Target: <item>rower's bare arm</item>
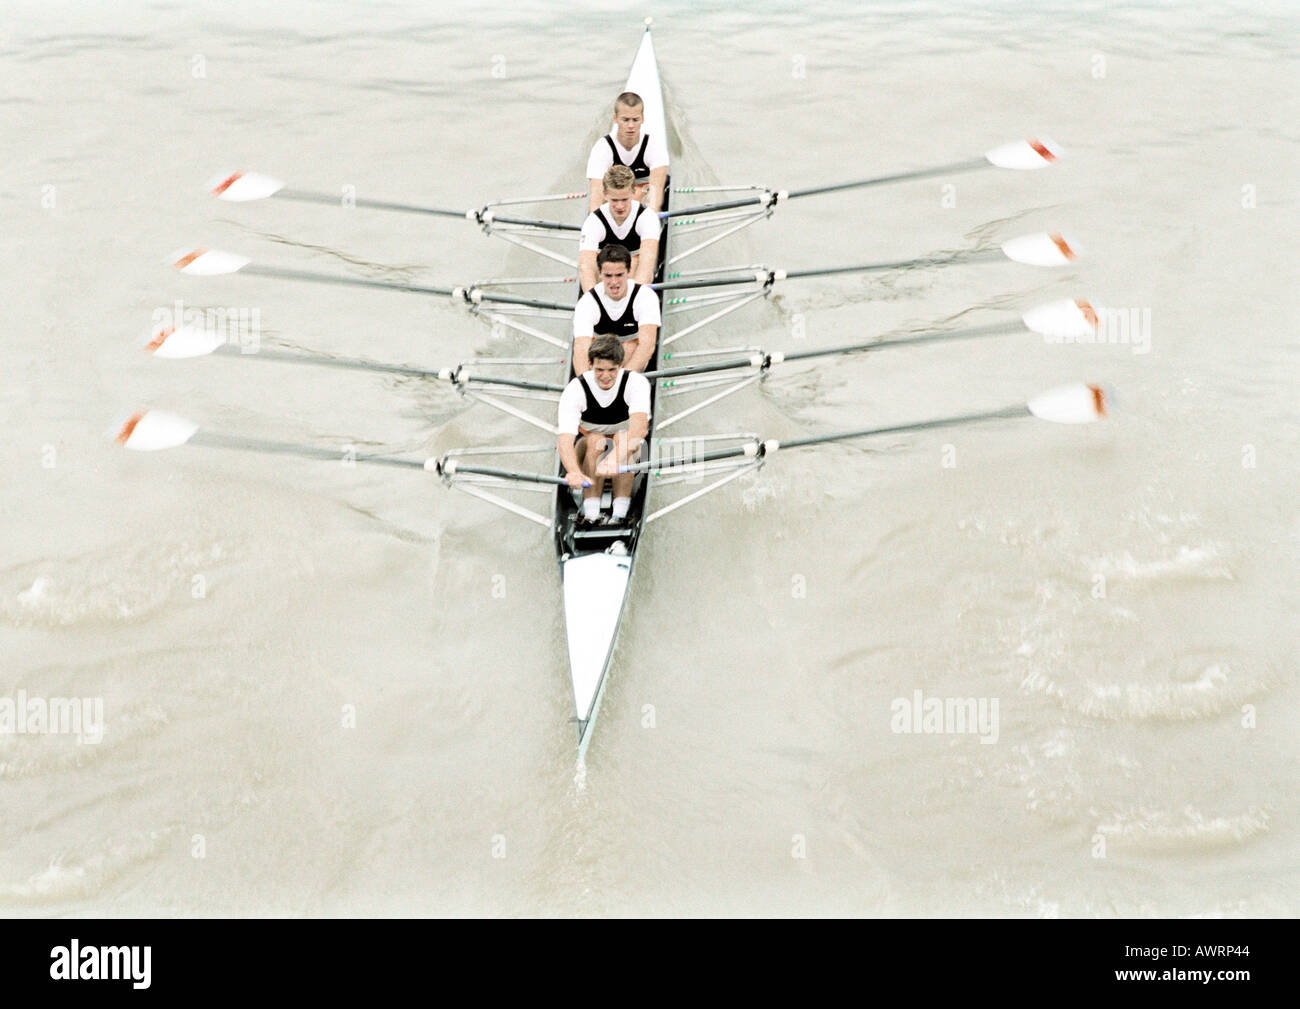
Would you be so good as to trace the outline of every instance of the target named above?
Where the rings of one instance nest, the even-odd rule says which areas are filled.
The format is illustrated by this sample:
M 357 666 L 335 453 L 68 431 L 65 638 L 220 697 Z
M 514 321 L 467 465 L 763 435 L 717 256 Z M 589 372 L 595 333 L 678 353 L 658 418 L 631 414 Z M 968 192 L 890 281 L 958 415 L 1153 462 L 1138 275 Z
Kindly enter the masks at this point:
M 650 170 L 650 187 L 648 203 L 649 209 L 654 212 L 661 211 L 663 204 L 664 191 L 666 184 L 668 168 L 663 166 Z
M 658 326 L 647 324 L 639 327 L 635 350 L 625 364 L 627 370 L 639 372 L 643 372 L 652 358 L 656 346 Z
M 629 421 L 629 426 L 626 433 L 625 443 L 622 447 L 621 462 L 627 462 L 627 456 L 636 452 L 645 440 L 648 432 L 648 415 L 644 413 L 631 413 Z
M 573 344 L 573 363 L 575 375 L 582 375 L 591 368 L 587 353 L 594 337 L 576 337 Z
M 586 480 L 576 454 L 576 437 L 571 434 L 562 433 L 558 437 L 558 447 L 561 463 L 564 468 L 566 480 L 571 487 L 581 488 Z
M 588 214 L 593 213 L 604 203 L 604 196 L 603 183 L 602 179 L 589 178 L 589 199 Z
M 590 250 L 581 250 L 579 256 L 579 273 L 581 290 L 584 294 L 598 283 L 597 257 L 598 252 Z
M 657 239 L 653 240 L 644 239 L 641 243 L 641 247 L 634 264 L 634 279 L 637 284 L 648 285 L 653 282 L 655 267 L 657 263 L 659 243 Z

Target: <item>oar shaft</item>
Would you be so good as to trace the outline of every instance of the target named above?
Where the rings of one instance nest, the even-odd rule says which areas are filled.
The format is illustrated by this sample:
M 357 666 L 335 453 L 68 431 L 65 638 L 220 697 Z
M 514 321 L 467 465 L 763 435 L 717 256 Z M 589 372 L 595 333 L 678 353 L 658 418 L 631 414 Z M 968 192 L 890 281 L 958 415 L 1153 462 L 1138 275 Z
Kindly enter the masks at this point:
M 784 198 L 790 199 L 896 183 L 978 170 L 993 166 L 986 158 L 977 158 L 936 167 L 874 177 L 867 179 L 787 191 Z M 670 218 L 699 215 L 766 204 L 772 199 L 770 194 L 720 202 L 687 208 L 680 208 L 661 214 L 661 218 Z
M 449 297 L 458 294 L 457 289 L 351 277 L 254 264 L 250 264 L 239 270 L 243 274 L 316 283 L 361 287 L 443 297 Z M 570 312 L 574 305 L 555 302 L 523 298 L 507 295 L 475 291 L 475 299 L 483 301 Z
M 259 348 L 247 353 L 238 346 L 226 344 L 219 347 L 213 353 L 245 359 L 260 359 L 286 363 L 302 364 L 413 377 L 441 379 L 444 375 L 442 371 L 368 361 L 354 358 L 334 358 Z M 504 377 L 470 375 L 461 380 L 465 383 L 502 386 L 535 391 L 562 392 L 564 387 L 558 385 Z
M 247 359 L 258 359 L 289 363 L 303 364 L 414 377 L 439 378 L 439 371 L 362 360 L 353 358 L 332 358 L 306 354 L 300 354 L 272 349 L 259 348 L 247 353 L 238 346 L 226 344 L 218 348 L 214 353 Z
M 353 206 L 366 209 L 375 209 L 465 219 L 468 212 L 463 211 L 402 203 L 361 198 L 345 202 L 342 196 L 303 190 L 283 189 L 273 195 L 279 198 L 302 202 L 345 207 Z
M 905 433 L 955 426 L 972 423 L 1029 416 L 1029 411 L 1023 404 L 998 410 L 935 419 L 927 421 L 858 430 L 780 441 L 781 450 L 883 435 Z
M 912 345 L 949 342 L 1001 335 L 1023 330 L 1023 326 L 1007 322 L 962 330 L 932 331 L 891 339 L 886 339 L 771 355 L 758 350 L 754 356 L 658 370 L 644 373 L 647 379 L 660 380 L 761 366 L 765 362 L 769 365 L 838 355 L 872 351 Z
M 343 196 L 305 190 L 283 189 L 273 195 L 279 198 L 315 204 L 380 210 L 465 219 L 482 224 L 485 214 L 481 211 L 466 211 L 389 201 L 360 198 L 345 201 Z M 578 232 L 582 228 L 578 225 L 540 219 L 493 215 L 489 218 L 492 222 L 512 225 Z
M 403 459 L 379 455 L 345 454 L 343 450 L 322 448 L 308 445 L 248 438 L 204 431 L 200 431 L 190 439 L 190 443 L 209 447 L 222 448 L 266 454 L 290 455 L 305 458 L 338 462 L 364 462 L 404 468 L 424 469 L 424 460 Z
M 880 176 L 862 180 L 789 191 L 787 198 L 791 199 L 853 189 L 882 185 L 971 171 L 992 167 L 986 159 L 978 158 L 936 167 Z
M 879 272 L 902 269 L 914 269 L 935 266 L 944 266 L 983 262 L 1002 261 L 1007 257 L 999 250 L 985 250 L 950 253 L 946 255 L 921 257 L 909 260 L 881 262 L 849 266 L 785 271 L 785 279 L 795 279 L 851 273 L 872 272 Z
M 1007 257 L 999 250 L 982 250 L 916 258 L 907 260 L 891 261 L 845 266 L 782 271 L 770 275 L 772 280 L 805 278 L 853 273 L 864 273 L 984 262 L 1001 261 Z M 692 289 L 762 283 L 763 277 L 752 274 L 748 276 L 725 277 L 720 276 L 668 281 L 651 285 L 654 289 L 659 291 Z
M 901 337 L 813 350 L 785 353 L 781 359 L 785 362 L 812 359 L 820 357 L 922 344 L 955 341 L 1007 334 L 1023 328 L 1011 323 L 1002 323 L 962 330 L 944 331 L 933 331 Z
M 318 283 L 323 283 L 372 288 L 438 296 L 450 296 L 454 291 L 450 288 L 434 287 L 327 274 L 283 268 L 251 264 L 242 268 L 241 273 L 251 275 Z
M 827 434 L 798 439 L 776 441 L 775 447 L 780 450 L 824 444 L 883 435 L 906 433 L 997 420 L 1032 416 L 1029 410 L 1024 404 L 986 412 L 960 415 L 918 422 Z M 699 463 L 703 463 L 755 454 L 753 445 L 746 445 L 700 453 L 686 458 L 676 458 L 666 465 L 653 461 L 620 468 L 620 472 L 629 473 L 653 471 L 664 472 Z M 759 446 L 759 454 L 765 454 L 769 450 L 766 442 Z

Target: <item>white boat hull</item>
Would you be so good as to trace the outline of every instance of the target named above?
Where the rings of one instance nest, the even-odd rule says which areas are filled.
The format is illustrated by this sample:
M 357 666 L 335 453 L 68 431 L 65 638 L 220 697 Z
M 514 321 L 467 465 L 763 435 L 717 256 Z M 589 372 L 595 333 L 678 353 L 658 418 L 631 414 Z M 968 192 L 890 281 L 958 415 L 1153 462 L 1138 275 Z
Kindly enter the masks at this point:
M 561 568 L 568 649 L 580 746 L 584 748 L 588 730 L 597 712 L 618 631 L 630 581 L 632 558 L 602 553 L 573 557 L 563 562 Z
M 602 698 L 629 588 L 636 547 L 644 520 L 649 474 L 642 478 L 644 491 L 634 494 L 634 514 L 628 514 L 633 527 L 628 536 L 619 536 L 628 552 L 610 552 L 591 542 L 565 533 L 567 516 L 560 515 L 560 504 L 570 513 L 573 506 L 568 490 L 560 490 L 554 524 L 557 534 L 567 639 L 580 755 L 585 754 Z M 651 36 L 648 29 L 643 36 L 624 89 L 639 94 L 644 104 L 644 129 L 667 140 L 664 104 Z M 661 242 L 661 268 L 667 245 L 666 234 Z

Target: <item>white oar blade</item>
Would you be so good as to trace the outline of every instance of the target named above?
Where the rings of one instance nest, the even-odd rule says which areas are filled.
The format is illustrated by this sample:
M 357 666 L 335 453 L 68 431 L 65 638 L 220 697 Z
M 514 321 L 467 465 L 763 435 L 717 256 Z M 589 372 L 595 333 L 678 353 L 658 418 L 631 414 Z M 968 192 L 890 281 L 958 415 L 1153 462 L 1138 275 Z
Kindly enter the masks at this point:
M 1003 253 L 1010 259 L 1016 262 L 1028 265 L 1052 267 L 1066 265 L 1080 258 L 1081 252 L 1080 246 L 1075 242 L 1058 233 L 1040 233 L 1017 237 L 1008 241 L 1001 246 Z
M 1095 385 L 1076 383 L 1048 390 L 1030 399 L 1027 404 L 1028 411 L 1036 417 L 1057 423 L 1070 424 L 1087 423 L 1102 419 L 1106 415 L 1104 394 L 1101 388 Z
M 236 172 L 211 180 L 209 187 L 212 195 L 220 199 L 232 202 L 246 202 L 268 198 L 283 188 L 286 183 L 268 175 L 248 172 Z
M 1071 300 L 1067 299 L 1037 306 L 1024 313 L 1022 319 L 1029 330 L 1056 341 L 1076 340 L 1095 333 L 1099 324 L 1099 311 L 1088 301 L 1081 299 Z
M 117 443 L 129 449 L 140 451 L 154 451 L 176 447 L 185 443 L 198 431 L 198 425 L 178 416 L 158 410 L 150 410 L 138 413 L 129 418 L 116 436 Z
M 1018 170 L 1032 170 L 1048 166 L 1061 158 L 1062 152 L 1059 146 L 1045 138 L 1031 138 L 1005 144 L 986 152 L 985 158 L 996 167 Z
M 184 325 L 178 328 L 164 327 L 154 334 L 145 348 L 159 358 L 178 359 L 191 358 L 210 354 L 225 342 L 224 336 L 196 327 Z
M 210 276 L 228 274 L 236 272 L 251 262 L 248 258 L 231 253 L 201 248 L 180 252 L 172 256 L 171 265 L 185 274 L 195 276 Z

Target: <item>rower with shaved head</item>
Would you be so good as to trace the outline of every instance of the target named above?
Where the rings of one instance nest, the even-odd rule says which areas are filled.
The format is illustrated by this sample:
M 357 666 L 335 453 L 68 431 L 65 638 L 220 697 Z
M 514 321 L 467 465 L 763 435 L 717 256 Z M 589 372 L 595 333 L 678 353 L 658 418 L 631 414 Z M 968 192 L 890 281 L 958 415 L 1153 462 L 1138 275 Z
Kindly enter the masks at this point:
M 612 519 L 617 522 L 627 517 L 635 476 L 618 470 L 637 461 L 648 431 L 651 397 L 650 383 L 643 375 L 623 369 L 624 352 L 621 342 L 613 336 L 600 336 L 590 346 L 591 369 L 572 378 L 560 396 L 557 446 L 568 486 L 583 490 L 583 519 L 592 523 L 599 518 L 604 479 L 613 477 Z
M 630 279 L 631 255 L 622 245 L 609 244 L 596 255 L 597 283 L 579 298 L 573 315 L 573 370 L 576 375 L 582 375 L 589 367 L 588 349 L 595 337 L 609 335 L 628 345 L 623 349 L 628 358 L 624 367 L 633 372 L 643 372 L 653 356 L 661 319 L 659 299 L 653 289 Z
M 582 227 L 579 249 L 579 267 L 581 288 L 585 293 L 598 283 L 597 254 L 610 244 L 619 244 L 628 250 L 632 257 L 630 269 L 633 280 L 642 285 L 652 283 L 658 256 L 660 228 L 658 216 L 644 205 L 633 201 L 634 176 L 632 170 L 622 165 L 614 165 L 606 171 L 602 181 L 605 202 L 588 216 Z
M 669 162 L 666 138 L 647 134 L 642 128 L 644 117 L 644 104 L 640 96 L 632 92 L 624 92 L 616 98 L 612 131 L 596 142 L 590 153 L 587 168 L 589 184 L 589 212 L 595 211 L 604 201 L 602 181 L 605 171 L 618 163 L 632 169 L 636 180 L 635 199 L 644 201 L 652 213 L 662 209 Z

